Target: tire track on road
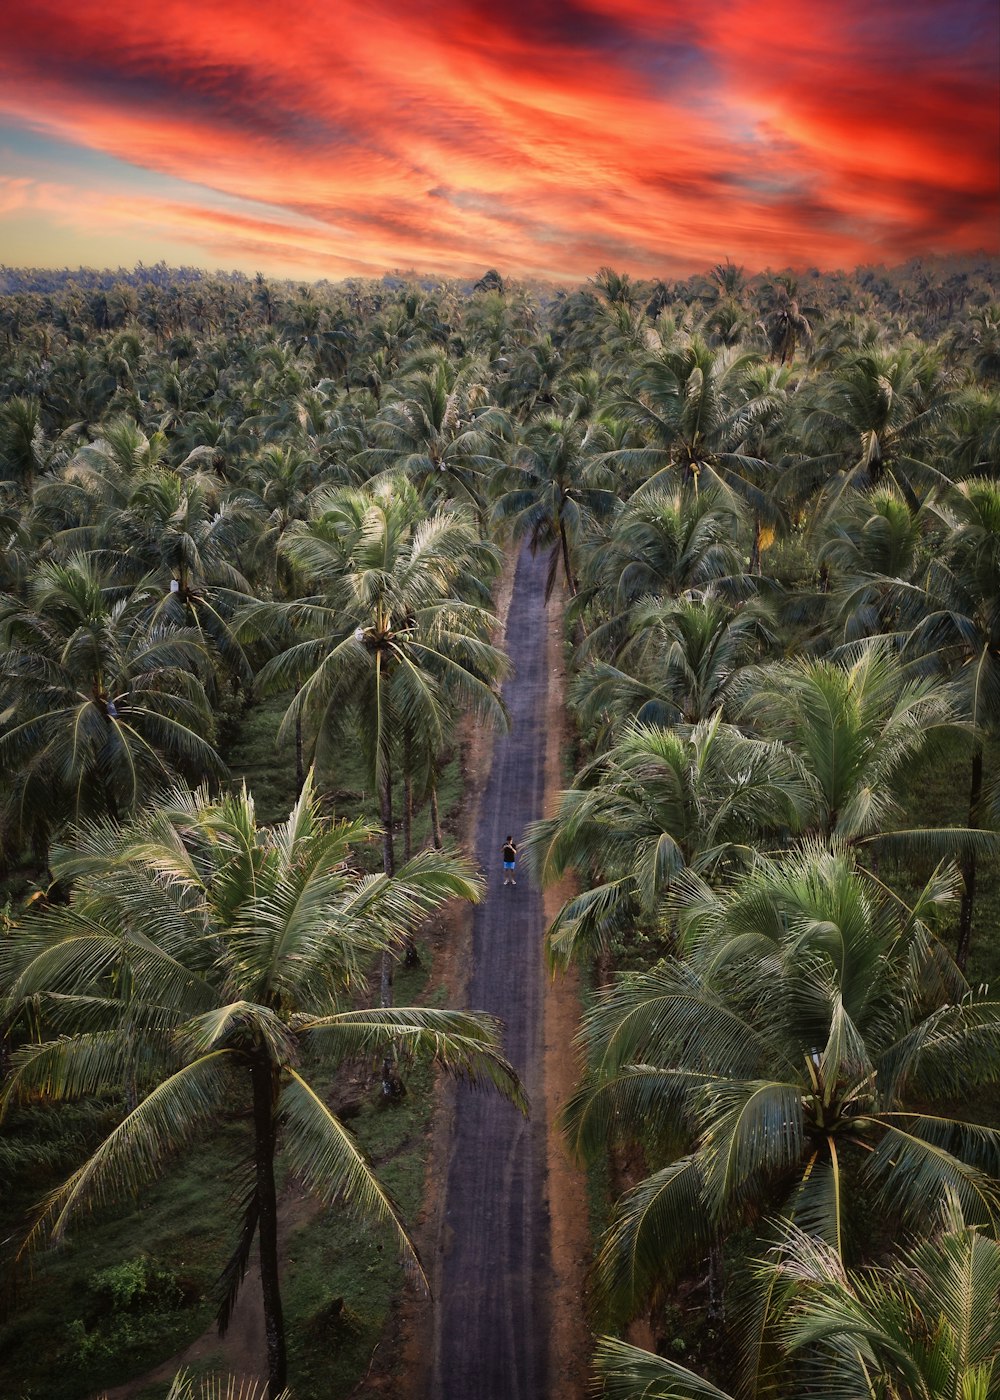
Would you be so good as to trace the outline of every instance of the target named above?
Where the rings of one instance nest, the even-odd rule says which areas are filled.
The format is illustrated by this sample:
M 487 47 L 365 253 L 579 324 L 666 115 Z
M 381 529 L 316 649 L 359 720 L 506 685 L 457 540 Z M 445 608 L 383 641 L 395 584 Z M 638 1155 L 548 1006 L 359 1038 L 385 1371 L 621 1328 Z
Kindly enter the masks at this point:
M 518 562 L 506 632 L 506 646 L 515 669 L 503 692 L 511 717 L 511 733 L 495 740 L 491 770 L 481 798 L 475 841 L 476 858 L 488 874 L 488 897 L 473 913 L 472 964 L 466 1004 L 501 1017 L 505 1025 L 504 1050 L 525 1083 L 534 1111 L 526 1124 L 516 1110 L 493 1093 L 458 1095 L 447 1171 L 443 1229 L 445 1245 L 436 1315 L 432 1400 L 547 1400 L 550 1393 L 548 1373 L 549 1325 L 547 1301 L 551 1279 L 543 1084 L 543 901 L 521 869 L 516 887 L 503 887 L 500 851 L 508 831 L 519 841 L 527 824 L 543 815 L 546 754 L 546 710 L 548 675 L 547 616 L 543 596 L 548 559 L 524 548 Z

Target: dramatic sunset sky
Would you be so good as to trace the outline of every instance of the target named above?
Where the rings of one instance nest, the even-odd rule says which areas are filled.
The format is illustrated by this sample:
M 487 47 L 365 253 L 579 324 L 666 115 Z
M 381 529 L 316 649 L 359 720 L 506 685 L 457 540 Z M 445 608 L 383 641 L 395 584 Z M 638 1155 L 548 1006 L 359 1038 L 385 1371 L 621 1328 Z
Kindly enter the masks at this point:
M 375 275 L 393 267 L 464 276 L 493 265 L 515 275 L 578 280 L 606 264 L 638 275 L 678 276 L 729 256 L 750 268 L 897 262 L 918 254 L 999 250 L 1000 43 L 997 0 L 546 0 L 127 0 L 5 0 L 0 55 L 0 261 L 16 265 L 130 265 L 139 259 L 309 278 Z

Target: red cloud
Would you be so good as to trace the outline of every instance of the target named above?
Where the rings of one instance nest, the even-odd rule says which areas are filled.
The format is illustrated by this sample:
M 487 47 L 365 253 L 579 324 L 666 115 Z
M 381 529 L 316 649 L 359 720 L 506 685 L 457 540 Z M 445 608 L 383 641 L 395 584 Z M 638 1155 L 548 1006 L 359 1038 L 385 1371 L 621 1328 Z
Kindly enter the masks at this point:
M 729 254 L 753 266 L 793 263 L 842 264 L 927 251 L 997 249 L 996 15 L 992 5 L 969 0 L 945 8 L 929 0 L 803 5 L 787 0 L 728 0 L 696 16 L 673 0 L 512 0 L 501 10 L 485 1 L 376 0 L 363 7 L 165 0 L 117 9 L 78 0 L 43 0 L 9 17 L 0 62 L 0 111 L 14 122 L 202 187 L 185 207 L 174 198 L 156 202 L 172 237 L 226 260 L 252 259 L 269 268 L 337 272 L 409 265 L 458 274 L 495 262 L 522 274 L 581 277 L 605 260 L 648 274 L 684 271 Z M 134 224 L 140 256 L 155 255 L 147 216 L 121 199 L 115 217 Z M 226 207 L 219 193 L 271 207 L 247 216 Z M 107 204 L 112 196 L 91 190 L 81 204 Z

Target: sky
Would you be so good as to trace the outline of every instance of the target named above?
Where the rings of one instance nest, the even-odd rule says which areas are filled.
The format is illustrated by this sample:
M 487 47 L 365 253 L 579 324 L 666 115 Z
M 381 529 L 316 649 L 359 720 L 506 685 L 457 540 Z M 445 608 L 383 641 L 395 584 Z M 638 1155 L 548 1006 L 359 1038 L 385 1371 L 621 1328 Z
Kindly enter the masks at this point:
M 131 266 L 138 260 L 308 279 L 377 276 L 396 268 L 464 278 L 493 266 L 514 277 L 579 281 L 605 265 L 643 277 L 680 277 L 729 257 L 749 269 L 897 263 L 919 255 L 1000 251 L 1000 7 L 992 0 L 506 0 L 128 0 L 6 0 L 0 56 L 0 261 L 15 266 Z

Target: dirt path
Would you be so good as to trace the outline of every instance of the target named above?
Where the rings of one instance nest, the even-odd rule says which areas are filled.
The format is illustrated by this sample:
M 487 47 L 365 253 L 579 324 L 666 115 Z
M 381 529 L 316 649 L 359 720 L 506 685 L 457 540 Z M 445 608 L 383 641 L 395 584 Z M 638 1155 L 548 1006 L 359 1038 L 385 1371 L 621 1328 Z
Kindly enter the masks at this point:
M 511 717 L 511 734 L 494 742 L 491 770 L 480 798 L 475 854 L 489 876 L 489 896 L 474 914 L 467 1005 L 499 1015 L 506 1025 L 505 1048 L 527 1087 L 535 1111 L 528 1122 L 494 1095 L 457 1095 L 444 1194 L 433 1369 L 429 1400 L 565 1400 L 581 1391 L 562 1365 L 574 1349 L 566 1340 L 583 1322 L 566 1318 L 565 1268 L 555 1269 L 548 1196 L 550 1156 L 558 1163 L 547 1123 L 546 1049 L 572 1063 L 569 1047 L 556 1042 L 572 1030 L 573 1016 L 547 1017 L 542 943 L 545 921 L 542 899 L 522 870 L 515 888 L 503 887 L 499 852 L 508 830 L 519 839 L 526 825 L 543 814 L 547 771 L 562 731 L 550 734 L 550 627 L 543 599 L 547 560 L 524 551 L 519 558 L 505 641 L 517 672 L 504 691 Z M 579 1256 L 580 1233 L 559 1230 L 557 1248 Z

